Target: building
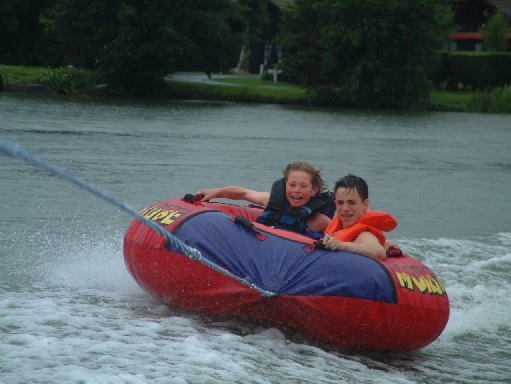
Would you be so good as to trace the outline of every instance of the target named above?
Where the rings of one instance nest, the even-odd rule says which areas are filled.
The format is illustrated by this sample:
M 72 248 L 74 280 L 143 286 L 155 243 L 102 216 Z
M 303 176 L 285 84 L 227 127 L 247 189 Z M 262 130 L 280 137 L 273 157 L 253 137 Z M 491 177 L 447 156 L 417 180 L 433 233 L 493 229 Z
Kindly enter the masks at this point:
M 478 51 L 482 51 L 482 44 L 481 29 L 485 26 L 489 19 L 495 12 L 500 11 L 506 15 L 511 24 L 511 0 L 488 1 L 486 0 L 451 0 L 452 7 L 454 12 L 454 21 L 458 30 L 450 36 L 451 39 L 450 50 Z M 508 38 L 511 42 L 511 33 Z

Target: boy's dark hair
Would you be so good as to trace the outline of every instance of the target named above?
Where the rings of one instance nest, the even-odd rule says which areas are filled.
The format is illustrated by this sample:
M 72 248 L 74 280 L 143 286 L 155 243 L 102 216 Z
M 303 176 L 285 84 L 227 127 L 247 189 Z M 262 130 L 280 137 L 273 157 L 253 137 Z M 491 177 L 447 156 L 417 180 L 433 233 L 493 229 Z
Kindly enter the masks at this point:
M 346 188 L 347 191 L 356 190 L 360 196 L 363 201 L 369 198 L 368 186 L 365 180 L 357 176 L 349 174 L 339 179 L 335 184 L 334 189 L 334 193 L 341 187 Z

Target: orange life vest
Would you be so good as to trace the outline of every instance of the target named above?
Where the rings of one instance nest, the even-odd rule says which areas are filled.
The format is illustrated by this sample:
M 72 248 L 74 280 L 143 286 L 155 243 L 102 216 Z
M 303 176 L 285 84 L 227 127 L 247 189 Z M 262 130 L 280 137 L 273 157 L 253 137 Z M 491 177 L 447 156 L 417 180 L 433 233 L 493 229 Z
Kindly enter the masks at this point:
M 369 231 L 374 234 L 378 239 L 381 245 L 385 245 L 385 237 L 382 231 L 389 232 L 396 228 L 397 224 L 397 220 L 388 213 L 380 211 L 369 211 L 355 223 L 347 228 L 343 228 L 342 222 L 338 216 L 335 216 L 330 222 L 325 230 L 325 234 L 332 236 L 338 240 L 350 242 L 355 240 L 361 232 Z

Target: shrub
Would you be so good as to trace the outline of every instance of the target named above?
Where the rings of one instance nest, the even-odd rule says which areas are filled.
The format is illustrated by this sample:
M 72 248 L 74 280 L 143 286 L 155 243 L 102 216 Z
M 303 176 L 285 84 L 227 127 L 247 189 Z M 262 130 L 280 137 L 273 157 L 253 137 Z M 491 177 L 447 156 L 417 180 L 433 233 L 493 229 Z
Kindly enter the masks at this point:
M 0 91 L 4 90 L 6 88 L 7 82 L 7 76 L 6 72 L 2 69 L 0 67 Z
M 507 36 L 506 36 L 509 31 L 510 27 L 509 23 L 505 14 L 499 11 L 492 15 L 484 29 L 482 30 L 483 46 L 486 51 L 506 51 L 508 46 Z
M 56 69 L 49 69 L 42 73 L 38 80 L 42 84 L 47 86 L 52 92 L 57 93 L 68 93 L 70 89 L 78 87 L 79 83 L 80 77 L 76 70 L 72 68 L 58 68 Z
M 466 52 L 458 51 L 456 52 L 440 53 L 438 62 L 434 72 L 434 81 L 440 88 L 461 89 L 485 89 L 503 87 L 511 83 L 511 53 L 507 52 Z
M 493 89 L 495 90 L 481 92 L 474 94 L 469 104 L 470 109 L 474 111 L 480 112 L 495 113 L 511 113 L 511 86 L 506 86 L 508 87 Z

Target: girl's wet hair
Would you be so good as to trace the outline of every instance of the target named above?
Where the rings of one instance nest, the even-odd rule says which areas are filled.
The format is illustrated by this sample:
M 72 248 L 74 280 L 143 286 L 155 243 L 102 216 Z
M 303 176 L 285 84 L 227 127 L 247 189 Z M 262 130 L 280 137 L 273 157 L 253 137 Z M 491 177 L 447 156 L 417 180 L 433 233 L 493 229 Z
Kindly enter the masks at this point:
M 334 189 L 334 193 L 341 187 L 345 188 L 348 192 L 354 189 L 357 191 L 362 200 L 365 200 L 369 198 L 368 186 L 365 180 L 357 176 L 349 174 L 339 179 L 335 184 Z
M 312 186 L 320 191 L 325 189 L 325 183 L 321 175 L 321 171 L 319 167 L 316 167 L 309 163 L 304 161 L 296 161 L 288 164 L 282 171 L 284 176 L 285 180 L 287 180 L 288 176 L 291 171 L 302 171 L 308 173 L 311 177 L 311 182 Z

